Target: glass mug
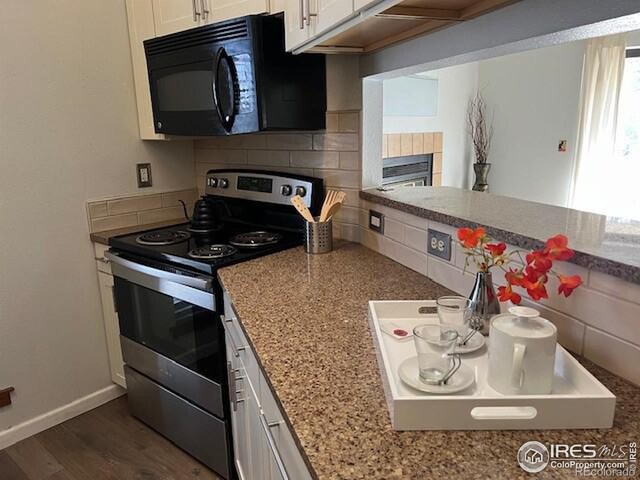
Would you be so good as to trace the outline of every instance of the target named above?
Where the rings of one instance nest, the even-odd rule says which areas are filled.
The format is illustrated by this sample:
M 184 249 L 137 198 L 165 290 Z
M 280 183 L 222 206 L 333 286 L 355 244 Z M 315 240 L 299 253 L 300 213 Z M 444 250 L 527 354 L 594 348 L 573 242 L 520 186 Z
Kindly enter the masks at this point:
M 460 367 L 461 363 L 459 356 L 453 353 L 459 337 L 458 331 L 443 325 L 426 324 L 417 326 L 413 329 L 415 346 L 418 358 L 419 376 L 420 380 L 427 384 L 438 385 L 446 384 L 449 379 L 455 374 Z
M 468 298 L 459 296 L 443 296 L 436 299 L 437 313 L 441 324 L 445 324 L 457 331 L 459 335 L 458 341 L 458 345 L 466 345 L 467 341 L 477 332 L 477 329 L 472 328 L 471 323 L 473 312 L 471 302 Z

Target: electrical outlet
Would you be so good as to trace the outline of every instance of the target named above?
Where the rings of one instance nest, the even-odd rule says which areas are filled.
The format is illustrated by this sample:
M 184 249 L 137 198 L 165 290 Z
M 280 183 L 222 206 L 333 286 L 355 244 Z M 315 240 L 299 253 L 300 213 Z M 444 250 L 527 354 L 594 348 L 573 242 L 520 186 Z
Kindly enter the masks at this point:
M 447 261 L 451 261 L 451 235 L 432 229 L 428 229 L 428 239 L 427 252 L 430 254 L 443 259 Z
M 137 182 L 139 188 L 150 187 L 152 186 L 151 167 L 151 163 L 142 163 L 140 164 L 136 164 L 137 170 Z
M 373 210 L 369 210 L 369 228 L 372 230 L 382 234 L 384 233 L 384 215 L 381 213 Z

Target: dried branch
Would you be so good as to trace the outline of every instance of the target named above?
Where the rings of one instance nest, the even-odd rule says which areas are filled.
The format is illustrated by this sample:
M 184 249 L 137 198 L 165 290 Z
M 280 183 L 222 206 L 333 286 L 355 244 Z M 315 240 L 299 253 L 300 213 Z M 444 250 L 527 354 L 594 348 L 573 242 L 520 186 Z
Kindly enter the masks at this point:
M 488 126 L 487 121 L 487 105 L 480 92 L 477 92 L 474 98 L 470 99 L 467 110 L 467 118 L 468 130 L 472 140 L 477 163 L 483 164 L 487 163 L 490 146 L 493 133 L 493 128 L 492 121 Z

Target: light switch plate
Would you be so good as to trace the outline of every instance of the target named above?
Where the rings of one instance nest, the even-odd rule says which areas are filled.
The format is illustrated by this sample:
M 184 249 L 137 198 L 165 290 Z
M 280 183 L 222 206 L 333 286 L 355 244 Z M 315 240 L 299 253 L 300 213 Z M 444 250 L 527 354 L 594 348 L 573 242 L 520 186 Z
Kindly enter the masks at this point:
M 384 233 L 384 215 L 381 213 L 373 210 L 369 210 L 369 228 L 372 230 L 382 234 Z
M 451 261 L 451 235 L 432 229 L 428 229 L 428 238 L 427 253 L 443 259 L 447 261 Z
M 136 164 L 137 172 L 137 182 L 139 188 L 150 187 L 152 186 L 151 165 L 150 163 L 142 163 Z

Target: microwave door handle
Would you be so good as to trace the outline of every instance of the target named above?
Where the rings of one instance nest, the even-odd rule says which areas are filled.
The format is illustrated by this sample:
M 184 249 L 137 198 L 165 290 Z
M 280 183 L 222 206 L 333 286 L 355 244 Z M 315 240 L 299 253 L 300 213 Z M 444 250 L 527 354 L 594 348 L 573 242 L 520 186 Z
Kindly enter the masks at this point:
M 225 49 L 222 46 L 218 51 L 214 62 L 213 81 L 213 99 L 219 119 L 226 131 L 229 133 L 235 120 L 236 112 L 236 100 L 237 94 L 236 90 L 237 80 L 237 75 L 234 63 L 232 57 L 228 55 Z M 220 97 L 217 75 L 222 61 L 227 62 L 232 78 L 231 84 L 232 92 L 232 112 L 224 112 Z

